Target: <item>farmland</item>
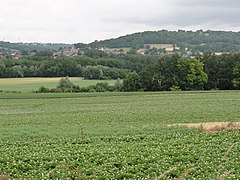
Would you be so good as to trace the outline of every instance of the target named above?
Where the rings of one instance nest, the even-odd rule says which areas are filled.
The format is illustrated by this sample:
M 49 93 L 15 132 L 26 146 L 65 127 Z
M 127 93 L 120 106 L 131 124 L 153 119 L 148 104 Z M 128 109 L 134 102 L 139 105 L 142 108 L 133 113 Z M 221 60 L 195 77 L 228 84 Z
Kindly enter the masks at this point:
M 240 177 L 240 149 L 239 142 L 240 134 L 239 130 L 233 131 L 207 132 L 201 130 L 175 126 L 171 127 L 166 125 L 180 123 L 219 122 L 237 122 L 240 118 L 240 91 L 214 91 L 198 92 L 171 92 L 107 93 L 27 94 L 0 94 L 0 175 L 16 179 L 64 179 L 68 178 L 89 179 L 171 179 L 175 178 L 182 179 L 219 179 L 223 178 L 236 179 Z
M 54 88 L 57 86 L 58 82 L 61 78 L 60 77 L 56 78 L 55 77 L 53 78 L 4 78 L 0 79 L 0 90 L 9 91 L 14 91 L 29 92 L 38 90 L 40 86 L 44 86 L 48 88 Z M 97 84 L 99 82 L 107 82 L 110 84 L 114 84 L 115 82 L 115 80 L 84 80 L 83 78 L 79 77 L 72 77 L 68 78 L 76 85 L 78 85 L 81 87 L 85 87 L 91 85 Z

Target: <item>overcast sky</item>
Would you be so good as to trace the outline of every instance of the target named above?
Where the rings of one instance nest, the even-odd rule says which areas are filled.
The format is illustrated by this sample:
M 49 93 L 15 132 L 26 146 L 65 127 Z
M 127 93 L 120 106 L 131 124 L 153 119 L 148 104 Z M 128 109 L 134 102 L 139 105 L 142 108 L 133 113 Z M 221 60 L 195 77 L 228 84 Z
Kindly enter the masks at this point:
M 15 42 L 19 41 L 26 42 L 59 42 L 72 43 L 81 42 L 88 43 L 97 40 L 112 38 L 136 32 L 167 29 L 168 30 L 179 30 L 177 29 L 194 30 L 200 29 L 207 30 L 215 30 L 240 31 L 240 0 L 0 0 L 0 40 Z

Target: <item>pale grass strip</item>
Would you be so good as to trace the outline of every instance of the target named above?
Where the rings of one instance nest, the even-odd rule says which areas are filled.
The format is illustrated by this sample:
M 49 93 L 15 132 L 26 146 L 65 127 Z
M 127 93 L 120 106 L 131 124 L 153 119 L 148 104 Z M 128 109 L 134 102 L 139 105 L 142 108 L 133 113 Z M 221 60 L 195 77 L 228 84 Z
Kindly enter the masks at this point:
M 220 165 L 219 163 L 219 168 L 223 166 L 224 162 L 228 160 L 229 159 L 229 155 L 234 147 L 237 143 L 238 142 L 236 142 L 232 144 L 228 149 L 222 158 Z M 220 180 L 223 180 L 231 174 L 231 171 L 227 172 L 223 172 L 225 173 L 223 174 L 216 179 Z
M 167 170 L 161 174 L 161 175 L 156 178 L 156 180 L 158 180 L 162 179 L 168 174 L 177 169 L 177 166 L 176 166 L 172 168 L 168 170 Z
M 189 173 L 195 169 L 196 168 L 190 168 L 186 170 L 180 175 L 181 176 L 177 179 L 181 180 L 185 180 L 185 178 L 187 175 Z

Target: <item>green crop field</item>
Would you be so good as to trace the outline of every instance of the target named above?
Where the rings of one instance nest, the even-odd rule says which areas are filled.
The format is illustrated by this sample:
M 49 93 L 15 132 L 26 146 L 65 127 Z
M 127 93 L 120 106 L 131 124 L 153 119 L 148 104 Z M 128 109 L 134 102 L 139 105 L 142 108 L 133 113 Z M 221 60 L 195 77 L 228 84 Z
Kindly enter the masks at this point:
M 240 147 L 239 143 L 240 135 L 240 130 L 231 131 L 207 132 L 200 129 L 192 129 L 185 127 L 169 127 L 168 124 L 206 122 L 235 122 L 240 120 L 240 91 L 210 91 L 208 92 L 166 92 L 146 93 L 142 92 L 136 93 L 91 93 L 37 94 L 18 93 L 14 94 L 0 93 L 0 178 L 21 179 L 155 179 L 240 179 Z
M 57 78 L 5 78 L 1 79 L 0 77 L 0 90 L 7 91 L 13 91 L 30 92 L 38 90 L 40 86 L 44 86 L 48 88 L 54 88 L 57 86 L 58 82 L 61 78 L 59 77 Z M 77 77 L 71 77 L 69 78 L 75 85 L 79 85 L 81 87 L 86 87 L 90 85 L 94 85 L 98 83 L 99 82 L 108 82 L 109 84 L 113 84 L 117 81 L 115 80 L 84 80 L 83 78 Z

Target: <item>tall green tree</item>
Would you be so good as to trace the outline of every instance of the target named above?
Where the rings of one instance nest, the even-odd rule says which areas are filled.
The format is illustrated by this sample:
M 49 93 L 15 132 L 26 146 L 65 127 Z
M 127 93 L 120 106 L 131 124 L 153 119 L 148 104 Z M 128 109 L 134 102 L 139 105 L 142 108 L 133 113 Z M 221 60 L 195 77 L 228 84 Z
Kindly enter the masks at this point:
M 12 67 L 11 70 L 13 77 L 24 77 L 24 74 L 23 69 L 20 65 L 16 65 Z
M 145 89 L 143 90 L 146 91 L 156 91 L 160 89 L 161 81 L 159 78 L 158 73 L 158 72 L 155 65 L 151 65 L 147 67 L 144 70 L 139 73 L 140 78 L 140 82 L 141 88 Z
M 140 85 L 140 76 L 135 72 L 131 73 L 129 73 L 123 81 L 123 87 L 124 91 L 137 91 L 141 88 Z
M 102 79 L 103 77 L 103 70 L 98 66 L 88 66 L 84 69 L 83 74 L 84 78 L 87 79 Z
M 233 71 L 234 79 L 233 80 L 233 84 L 236 89 L 240 89 L 240 63 L 237 63 L 234 68 Z
M 4 77 L 6 74 L 6 67 L 4 63 L 2 61 L 2 64 L 0 60 L 0 77 Z
M 194 58 L 187 58 L 183 57 L 178 60 L 178 62 L 177 67 L 179 71 L 180 81 L 180 88 L 184 90 L 202 90 L 207 82 L 207 75 L 203 70 L 203 68 L 204 64 L 198 60 Z
M 240 55 L 239 53 L 235 53 L 223 54 L 219 56 L 218 56 L 213 53 L 207 52 L 209 53 L 204 53 L 203 58 L 202 56 L 201 60 L 204 64 L 204 70 L 205 72 L 208 76 L 208 81 L 206 85 L 205 89 L 220 89 L 224 90 L 233 89 L 233 71 L 234 65 L 238 62 L 240 62 Z
M 174 55 L 172 56 L 162 56 L 159 60 L 157 64 L 157 65 L 158 81 L 160 85 L 160 90 L 168 90 L 173 86 L 178 86 L 179 84 L 179 71 L 177 67 L 178 60 L 181 58 L 179 55 Z

